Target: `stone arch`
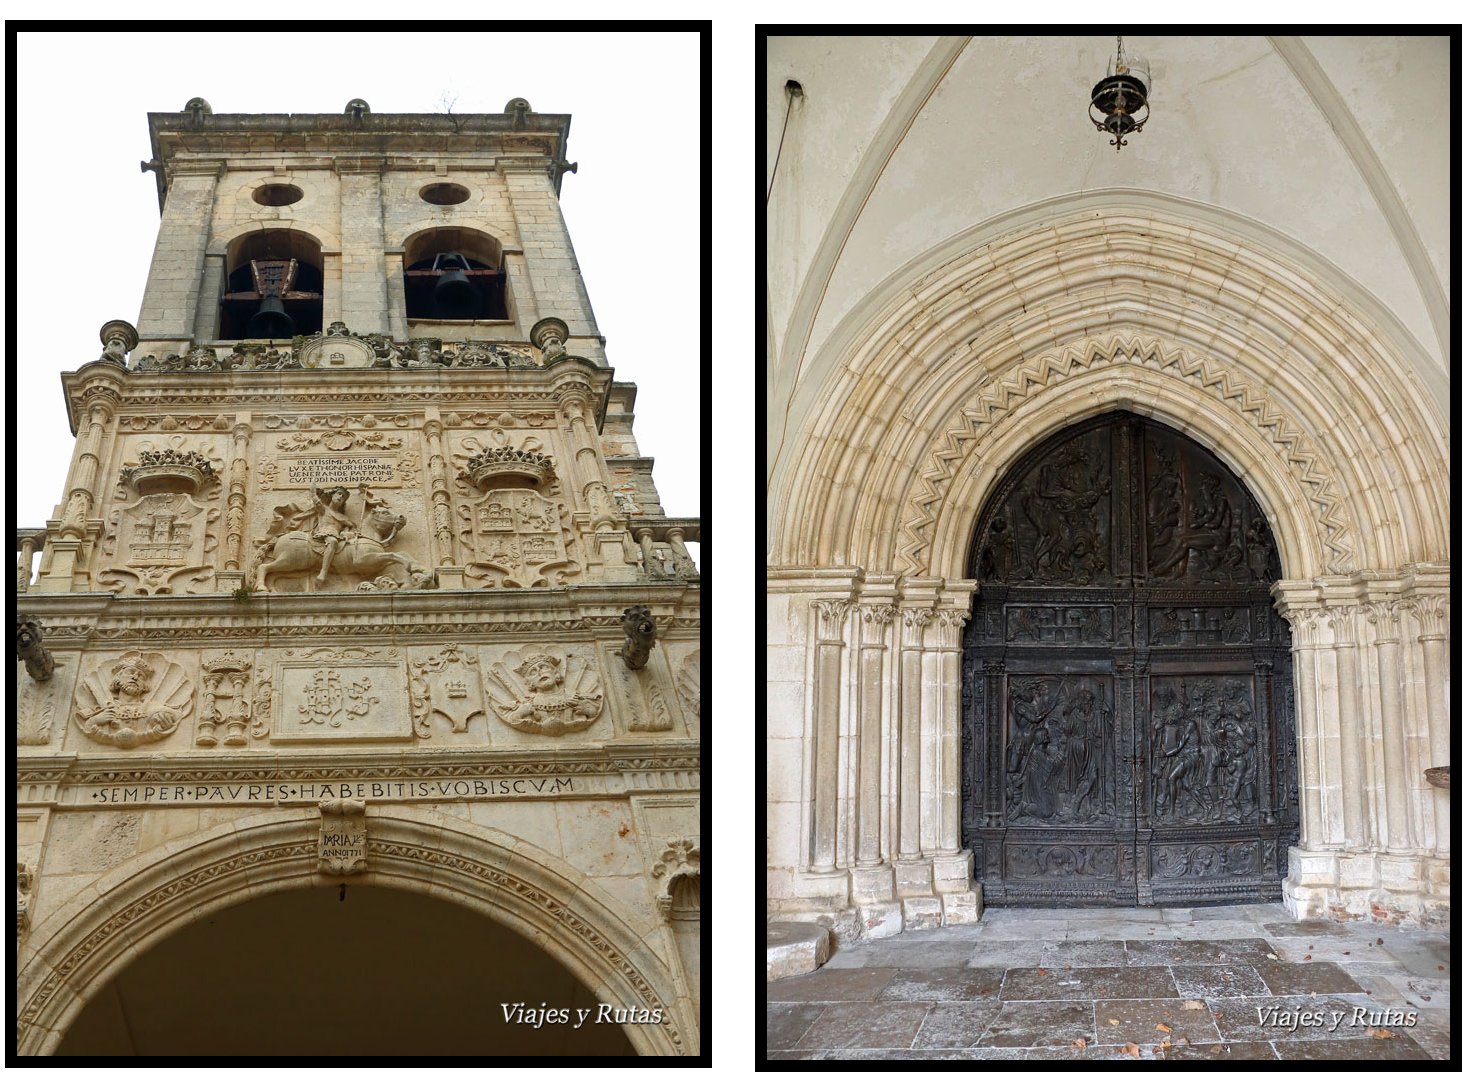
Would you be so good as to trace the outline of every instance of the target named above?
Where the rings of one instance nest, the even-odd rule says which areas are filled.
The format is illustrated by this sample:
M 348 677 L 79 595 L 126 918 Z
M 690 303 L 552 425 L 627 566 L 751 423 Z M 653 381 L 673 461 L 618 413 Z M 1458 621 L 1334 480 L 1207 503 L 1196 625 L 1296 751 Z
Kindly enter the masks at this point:
M 433 234 L 443 235 L 452 247 L 460 246 L 473 256 L 495 266 L 506 251 L 519 251 L 519 245 L 502 231 L 495 229 L 491 223 L 477 221 L 472 225 L 458 223 L 453 220 L 425 218 L 404 228 L 401 245 L 406 265 L 421 257 L 425 243 Z
M 1027 215 L 970 238 L 975 248 L 952 243 L 909 269 L 906 283 L 886 282 L 886 297 L 867 300 L 820 352 L 818 370 L 828 372 L 821 391 L 797 398 L 809 407 L 802 438 L 785 456 L 774 486 L 770 564 L 791 567 L 859 566 L 916 575 L 959 575 L 960 562 L 938 563 L 917 539 L 932 485 L 961 457 L 978 408 L 991 425 L 1061 379 L 1066 383 L 1097 365 L 1082 353 L 1126 357 L 1108 344 L 1139 340 L 1145 351 L 1138 366 L 1162 415 L 1181 427 L 1207 423 L 1236 436 L 1233 465 L 1247 478 L 1269 447 L 1303 494 L 1266 500 L 1287 520 L 1290 506 L 1324 508 L 1315 551 L 1298 553 L 1291 568 L 1306 576 L 1445 561 L 1450 533 L 1448 426 L 1441 402 L 1421 379 L 1429 366 L 1392 319 L 1378 323 L 1356 292 L 1329 285 L 1330 276 L 1291 260 L 1259 234 L 1229 235 L 1218 213 L 1187 218 L 1181 201 L 1135 200 L 1126 208 L 1095 204 L 1086 211 L 1028 210 Z M 1121 380 L 1110 394 L 1118 405 L 1133 395 Z M 1171 383 L 1145 375 L 1152 357 Z M 1263 435 L 1255 439 L 1232 415 L 1248 418 Z M 964 538 L 944 552 L 964 551 Z
M 213 234 L 207 243 L 206 255 L 225 257 L 235 241 L 252 233 L 274 230 L 289 231 L 304 234 L 319 245 L 324 256 L 340 254 L 342 246 L 339 236 L 324 224 L 310 220 L 284 216 L 273 219 L 255 219 L 237 224 Z
M 116 976 L 132 959 L 203 916 L 266 893 L 321 884 L 317 863 L 318 813 L 311 810 L 259 814 L 202 831 L 189 839 L 160 846 L 106 875 L 29 933 L 18 985 L 17 1051 L 31 1055 L 51 1053 L 86 1000 Z M 664 1002 L 658 991 L 676 989 L 666 966 L 644 942 L 653 919 L 638 921 L 565 862 L 507 834 L 435 813 L 371 810 L 368 819 L 368 873 L 360 875 L 364 883 L 401 888 L 436 896 L 487 916 L 537 943 L 603 1001 L 660 1011 L 661 1026 L 629 1029 L 629 1039 L 641 1055 L 693 1054 L 676 1007 Z

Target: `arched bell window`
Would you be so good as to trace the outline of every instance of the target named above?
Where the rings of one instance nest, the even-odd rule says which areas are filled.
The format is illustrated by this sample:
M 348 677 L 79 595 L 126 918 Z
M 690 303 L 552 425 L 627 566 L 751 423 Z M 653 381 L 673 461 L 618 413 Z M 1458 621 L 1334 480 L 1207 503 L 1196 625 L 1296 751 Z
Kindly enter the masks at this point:
M 307 234 L 291 230 L 265 230 L 236 239 L 226 252 L 226 284 L 220 304 L 220 339 L 290 340 L 293 336 L 320 332 L 323 325 L 323 264 L 320 244 Z
M 508 319 L 504 260 L 500 244 L 492 236 L 466 228 L 439 228 L 425 231 L 407 239 L 404 251 L 406 316 L 411 321 L 467 321 Z

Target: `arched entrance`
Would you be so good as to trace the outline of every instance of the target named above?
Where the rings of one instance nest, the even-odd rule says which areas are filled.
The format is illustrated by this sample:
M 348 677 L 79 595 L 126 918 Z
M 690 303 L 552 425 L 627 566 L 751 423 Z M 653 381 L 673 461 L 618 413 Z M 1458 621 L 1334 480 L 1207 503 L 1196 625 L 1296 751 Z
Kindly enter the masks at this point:
M 173 1056 L 239 1054 L 288 1056 L 375 1055 L 634 1055 L 634 1049 L 619 1024 L 599 1021 L 598 997 L 542 948 L 483 915 L 425 894 L 371 885 L 324 885 L 260 896 L 197 920 L 138 957 L 91 997 L 67 1030 L 55 1054 L 82 1056 Z M 536 1014 L 543 1006 L 568 1013 L 542 1022 Z
M 368 811 L 365 872 L 348 881 L 348 894 L 365 887 L 395 889 L 448 901 L 533 942 L 605 1004 L 636 1012 L 641 1020 L 623 1030 L 638 1055 L 691 1054 L 688 998 L 647 934 L 657 920 L 632 912 L 561 859 L 497 829 L 464 823 L 432 811 Z M 341 879 L 317 871 L 321 817 L 317 810 L 283 810 L 240 818 L 144 853 L 97 880 L 92 888 L 73 897 L 27 935 L 20 959 L 16 1049 L 21 1055 L 52 1054 L 84 1008 L 135 960 L 197 922 L 252 899 L 300 890 L 336 892 Z M 391 940 L 391 928 L 377 936 Z
M 1068 428 L 1020 458 L 988 499 L 975 534 L 970 571 L 979 584 L 963 644 L 962 831 L 988 904 L 1149 904 L 1277 899 L 1299 823 L 1288 626 L 1273 610 L 1270 588 L 1281 572 L 1268 519 L 1250 493 L 1214 455 L 1173 428 L 1118 411 Z

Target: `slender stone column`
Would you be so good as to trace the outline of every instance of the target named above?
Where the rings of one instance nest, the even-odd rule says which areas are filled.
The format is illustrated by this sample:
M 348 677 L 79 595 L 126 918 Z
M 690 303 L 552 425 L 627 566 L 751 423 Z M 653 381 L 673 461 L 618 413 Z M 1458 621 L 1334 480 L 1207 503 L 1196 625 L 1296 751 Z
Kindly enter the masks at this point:
M 1407 809 L 1407 779 L 1401 691 L 1400 642 L 1398 634 L 1398 618 L 1393 604 L 1388 602 L 1372 602 L 1365 608 L 1375 631 L 1374 644 L 1377 656 L 1385 770 L 1384 781 L 1388 833 L 1386 841 L 1390 851 L 1404 853 L 1410 849 Z
M 861 606 L 862 619 L 859 676 L 859 734 L 857 864 L 862 867 L 874 867 L 880 865 L 881 811 L 881 763 L 884 689 L 883 678 L 884 655 L 896 608 L 888 604 Z
M 900 789 L 900 859 L 915 860 L 921 857 L 920 842 L 922 787 L 921 757 L 923 646 L 924 630 L 934 620 L 935 610 L 927 608 L 906 607 L 902 609 L 901 691 L 902 705 L 899 785 Z
M 447 465 L 443 447 L 443 425 L 437 408 L 429 408 L 426 412 L 425 432 L 429 442 L 429 466 L 433 524 L 433 559 L 436 566 L 454 566 L 453 535 Z
M 1339 757 L 1341 771 L 1343 820 L 1343 841 L 1351 849 L 1366 849 L 1370 843 L 1365 805 L 1364 749 L 1362 715 L 1357 705 L 1355 611 L 1352 607 L 1334 607 L 1327 613 L 1334 636 L 1334 660 L 1337 680 Z
M 78 444 L 68 487 L 68 496 L 61 527 L 61 537 L 79 539 L 84 536 L 86 521 L 94 504 L 100 459 L 100 452 L 105 433 L 119 399 L 117 392 L 112 388 L 99 386 L 88 389 L 85 394 L 84 407 L 88 420 L 88 429 Z
M 558 388 L 559 404 L 567 418 L 574 451 L 574 491 L 583 496 L 583 508 L 590 513 L 594 530 L 607 530 L 615 527 L 615 513 L 607 482 L 602 473 L 602 466 L 588 421 L 591 410 L 591 389 L 584 381 L 562 383 Z
M 935 830 L 931 854 L 954 855 L 960 850 L 960 733 L 961 631 L 969 612 L 963 609 L 945 608 L 937 611 L 938 619 L 933 629 L 937 692 L 934 702 L 935 715 L 928 735 L 936 749 L 936 776 L 934 782 L 933 803 Z
M 836 870 L 838 829 L 837 820 L 838 810 L 839 731 L 841 694 L 843 634 L 851 604 L 848 600 L 818 600 L 813 603 L 818 621 L 814 750 L 814 804 L 812 869 L 817 873 Z
M 1318 729 L 1321 704 L 1319 692 L 1317 626 L 1326 613 L 1323 609 L 1291 611 L 1285 615 L 1292 626 L 1295 689 L 1297 707 L 1295 718 L 1298 731 L 1300 786 L 1300 847 L 1305 850 L 1318 850 L 1325 842 Z
M 246 494 L 246 481 L 249 469 L 249 443 L 252 432 L 249 412 L 236 415 L 236 423 L 232 431 L 232 451 L 228 479 L 226 521 L 226 570 L 237 571 L 242 569 Z
M 1421 646 L 1423 661 L 1429 740 L 1426 748 L 1429 764 L 1416 766 L 1424 779 L 1424 768 L 1452 763 L 1449 745 L 1450 728 L 1448 694 L 1449 690 L 1446 660 L 1447 619 L 1447 598 L 1439 595 L 1425 595 L 1414 598 L 1414 611 L 1421 631 L 1417 638 Z M 1449 832 L 1450 802 L 1437 800 L 1431 793 L 1431 805 L 1435 818 L 1435 846 L 1438 854 L 1448 854 L 1450 849 Z

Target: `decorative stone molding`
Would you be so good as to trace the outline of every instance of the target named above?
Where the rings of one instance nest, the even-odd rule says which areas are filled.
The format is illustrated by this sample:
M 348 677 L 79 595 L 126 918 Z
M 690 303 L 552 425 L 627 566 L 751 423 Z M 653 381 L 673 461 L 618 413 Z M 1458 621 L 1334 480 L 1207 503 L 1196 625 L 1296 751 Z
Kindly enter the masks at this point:
M 95 741 L 125 749 L 159 741 L 173 733 L 192 710 L 193 687 L 182 666 L 161 654 L 132 651 L 114 660 L 102 662 L 84 679 L 75 703 L 74 718 L 80 730 Z
M 848 616 L 852 609 L 853 603 L 846 599 L 820 599 L 814 601 L 812 605 L 818 616 L 819 626 L 819 642 L 842 644 Z
M 17 945 L 23 940 L 30 927 L 30 898 L 34 881 L 32 869 L 24 862 L 17 862 L 17 888 L 16 929 Z
M 656 906 L 662 918 L 670 920 L 673 900 L 672 889 L 676 880 L 682 877 L 699 877 L 701 856 L 698 842 L 683 838 L 671 841 L 661 853 L 659 861 L 651 868 L 650 875 L 655 881 L 658 888 L 655 899 Z
M 682 703 L 698 723 L 701 718 L 701 682 L 700 653 L 698 649 L 689 653 L 681 663 L 677 671 L 676 688 Z
M 1193 384 L 1248 420 L 1272 445 L 1305 490 L 1309 502 L 1315 507 L 1329 572 L 1346 572 L 1355 560 L 1342 501 L 1311 436 L 1299 430 L 1273 402 L 1267 391 L 1226 367 L 1202 357 L 1189 357 L 1182 349 L 1167 350 L 1159 341 L 1115 336 L 1092 339 L 1021 363 L 1004 375 L 989 380 L 940 437 L 919 482 L 907 498 L 898 552 L 903 572 L 919 576 L 927 569 L 936 506 L 950 487 L 956 472 L 985 433 L 1031 398 L 1082 373 L 1114 366 L 1138 366 Z

